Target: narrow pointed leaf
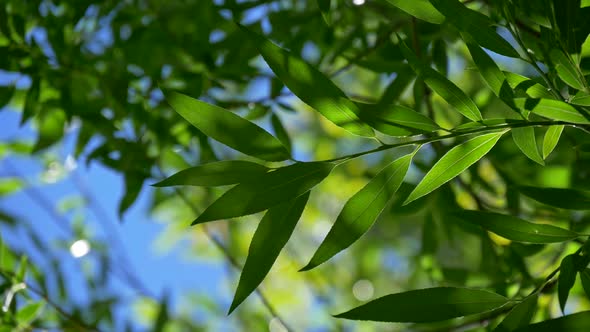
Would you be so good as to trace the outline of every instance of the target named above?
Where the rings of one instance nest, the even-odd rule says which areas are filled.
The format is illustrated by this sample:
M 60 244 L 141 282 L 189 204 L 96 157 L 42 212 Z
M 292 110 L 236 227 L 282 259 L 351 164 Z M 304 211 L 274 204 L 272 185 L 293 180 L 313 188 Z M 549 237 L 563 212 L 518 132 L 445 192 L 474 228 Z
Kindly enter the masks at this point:
M 165 93 L 166 99 L 173 109 L 190 123 L 201 131 L 206 135 L 222 143 L 241 152 L 264 160 L 273 161 L 281 161 L 290 158 L 289 153 L 280 141 L 262 128 L 235 114 L 220 107 L 203 102 L 180 93 L 170 91 Z
M 441 158 L 424 177 L 414 190 L 410 194 L 404 203 L 405 205 L 431 192 L 461 173 L 488 153 L 505 132 L 485 134 L 474 138 L 454 147 Z
M 590 106 L 590 93 L 588 93 L 583 91 L 579 91 L 570 101 L 571 105 L 572 104 L 583 106 Z
M 501 236 L 507 239 L 518 242 L 537 243 L 541 244 L 548 243 L 562 242 L 574 239 L 579 236 L 577 233 L 565 229 L 550 225 L 532 223 L 510 215 L 505 215 L 496 213 L 479 211 L 464 210 L 453 214 L 453 216 L 465 221 L 479 226 L 486 230 Z
M 387 0 L 390 4 L 417 18 L 430 23 L 439 24 L 443 22 L 445 18 L 428 0 L 414 0 L 410 1 L 402 0 Z
M 297 197 L 308 191 L 328 176 L 335 164 L 323 162 L 310 162 L 308 163 L 296 163 L 265 174 L 252 181 L 241 183 L 229 190 L 207 208 L 192 224 L 193 225 L 209 221 L 237 217 L 256 213 Z
M 252 162 L 236 160 L 227 160 L 225 161 L 213 162 L 189 168 L 181 171 L 153 185 L 157 187 L 161 187 L 181 185 L 204 186 L 220 186 L 233 184 L 251 180 L 268 172 L 268 168 L 262 165 Z
M 413 154 L 399 158 L 383 169 L 363 188 L 347 201 L 337 219 L 324 240 L 313 256 L 311 260 L 301 271 L 309 270 L 323 263 L 341 251 L 347 248 L 360 238 L 374 223 L 386 206 L 392 199 L 394 194 L 402 183 L 410 164 Z
M 550 119 L 563 121 L 582 124 L 590 124 L 590 119 L 582 113 L 572 106 L 564 102 L 556 100 L 546 99 L 535 99 L 517 98 L 513 100 L 518 108 L 530 111 L 539 115 Z
M 586 332 L 590 323 L 590 310 L 577 313 L 556 318 L 529 325 L 518 329 L 514 332 L 555 332 L 559 331 L 576 332 Z
M 504 71 L 507 81 L 509 85 L 512 89 L 523 89 L 528 96 L 532 98 L 538 98 L 553 99 L 554 97 L 550 92 L 550 90 L 546 87 L 524 76 L 510 72 Z
M 558 280 L 558 297 L 561 310 L 564 312 L 570 290 L 574 285 L 577 273 L 574 260 L 577 255 L 573 254 L 569 255 L 562 259 L 560 266 L 560 270 Z
M 316 0 L 319 9 L 326 23 L 329 25 L 331 24 L 330 12 L 331 4 L 331 0 Z
M 398 105 L 358 104 L 362 112 L 361 118 L 372 127 L 385 134 L 392 136 L 405 136 L 433 132 L 441 128 L 432 120 L 424 115 L 404 106 Z
M 260 35 L 249 30 L 240 24 L 240 28 L 254 44 L 264 59 L 275 74 L 297 97 L 320 113 L 335 124 L 356 135 L 370 137 L 374 136 L 373 130 L 359 119 L 358 115 L 359 111 L 356 105 L 330 80 L 319 71 L 304 61 Z
M 500 92 L 503 85 L 506 79 L 504 74 L 490 56 L 482 49 L 479 46 L 472 43 L 467 43 L 468 49 L 477 68 L 479 72 L 482 76 L 485 82 L 496 95 L 500 97 Z
M 553 49 L 550 53 L 550 57 L 554 64 L 558 75 L 566 84 L 576 89 L 581 90 L 585 90 L 585 79 L 580 75 L 579 71 L 566 55 L 561 51 L 557 49 Z
M 509 312 L 501 323 L 494 330 L 494 332 L 511 332 L 521 327 L 528 325 L 532 318 L 536 310 L 537 304 L 538 296 L 539 295 L 535 294 L 527 297 L 524 301 L 517 305 Z
M 25 326 L 34 321 L 40 314 L 44 306 L 44 302 L 38 301 L 40 302 L 35 302 L 24 305 L 16 314 L 15 317 L 16 320 L 20 326 Z
M 444 76 L 428 66 L 424 65 L 408 47 L 403 40 L 400 39 L 400 47 L 402 52 L 408 61 L 413 70 L 418 74 L 430 88 L 439 95 L 459 112 L 472 121 L 477 121 L 482 120 L 481 113 L 476 105 L 462 90 Z
M 564 127 L 563 125 L 557 125 L 555 126 L 550 126 L 545 134 L 543 142 L 543 149 L 542 147 L 543 155 L 543 159 L 546 159 L 551 153 L 557 145 Z
M 548 188 L 528 186 L 518 186 L 517 188 L 519 192 L 539 202 L 556 207 L 564 209 L 577 210 L 590 210 L 590 191 L 568 188 Z
M 291 140 L 280 119 L 277 115 L 273 113 L 271 117 L 271 123 L 275 134 L 278 139 L 280 140 L 290 153 L 291 153 L 292 148 L 292 144 Z
M 533 127 L 524 127 L 520 128 L 512 128 L 511 132 L 513 139 L 518 148 L 530 159 L 535 162 L 541 165 L 544 165 L 544 161 L 540 154 L 537 146 L 535 133 Z
M 589 298 L 590 300 L 590 270 L 589 268 L 585 268 L 584 270 L 580 272 L 580 277 L 584 291 L 588 299 Z
M 228 313 L 230 313 L 246 299 L 258 286 L 263 280 L 269 271 L 283 248 L 289 239 L 304 209 L 309 197 L 309 192 L 308 192 L 296 198 L 270 208 L 260 222 L 252 239 L 249 249 L 248 256 L 242 271 L 235 295 Z
M 335 317 L 348 319 L 390 322 L 412 322 L 419 323 L 439 321 L 457 317 L 486 312 L 502 307 L 510 301 L 506 298 L 498 294 L 483 290 L 448 287 L 433 288 L 417 290 L 388 295 L 369 302 L 349 311 L 335 316 Z
M 412 69 L 407 66 L 403 66 L 400 70 L 397 71 L 395 79 L 389 84 L 381 96 L 378 105 L 389 105 L 393 104 L 397 101 L 411 81 L 416 77 Z

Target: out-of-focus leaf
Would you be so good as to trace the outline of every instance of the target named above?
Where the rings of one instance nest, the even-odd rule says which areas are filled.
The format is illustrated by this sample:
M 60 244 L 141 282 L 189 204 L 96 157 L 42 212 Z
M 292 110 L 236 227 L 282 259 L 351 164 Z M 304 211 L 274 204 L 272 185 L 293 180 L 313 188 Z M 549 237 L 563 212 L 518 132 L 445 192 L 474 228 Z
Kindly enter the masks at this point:
M 145 180 L 144 176 L 129 173 L 125 175 L 125 189 L 124 194 L 119 203 L 118 212 L 119 217 L 121 220 L 125 212 L 131 207 L 138 197 L 142 187 Z
M 415 0 L 411 1 L 399 0 L 387 0 L 390 4 L 417 18 L 430 23 L 439 24 L 443 22 L 445 18 L 428 0 Z
M 170 91 L 165 93 L 168 102 L 176 112 L 201 131 L 206 135 L 226 145 L 246 154 L 265 160 L 272 161 L 281 161 L 290 158 L 288 151 L 279 140 L 263 129 L 258 126 L 239 116 L 220 107 L 203 102 L 180 93 Z
M 544 165 L 544 161 L 539 152 L 537 145 L 534 129 L 533 127 L 524 127 L 520 128 L 513 128 L 511 131 L 513 139 L 518 148 L 530 159 L 535 162 L 541 165 Z
M 409 167 L 413 154 L 409 154 L 394 161 L 383 169 L 366 185 L 358 192 L 347 201 L 337 219 L 324 240 L 313 256 L 310 261 L 301 271 L 309 270 L 323 263 L 341 251 L 347 248 L 360 238 L 374 223 L 390 201 L 401 184 Z
M 424 177 L 414 190 L 410 193 L 409 197 L 405 200 L 404 205 L 405 205 L 431 192 L 439 187 L 443 184 L 457 176 L 470 166 L 476 162 L 489 152 L 505 132 L 505 131 L 497 133 L 492 133 L 486 134 L 476 137 L 454 147 L 439 160 Z
M 554 126 L 550 126 L 545 134 L 543 142 L 543 149 L 542 147 L 543 155 L 543 159 L 546 159 L 549 155 L 554 149 L 557 145 L 564 127 L 563 125 L 558 125 Z
M 494 332 L 511 332 L 520 327 L 528 325 L 534 314 L 537 306 L 538 294 L 533 295 L 529 296 L 523 301 L 519 304 L 514 307 L 506 316 L 502 322 L 494 329 Z
M 550 92 L 550 90 L 544 86 L 524 76 L 510 72 L 504 71 L 504 74 L 506 78 L 508 83 L 512 89 L 523 89 L 529 97 L 534 98 L 538 98 L 553 99 L 554 97 Z
M 516 106 L 520 109 L 527 110 L 550 119 L 563 121 L 582 124 L 590 124 L 590 120 L 582 113 L 572 106 L 564 102 L 556 100 L 546 99 L 538 99 L 516 98 L 514 101 Z
M 205 186 L 220 186 L 238 183 L 254 179 L 259 176 L 266 173 L 269 169 L 262 165 L 248 161 L 232 160 L 224 160 L 226 161 L 213 162 L 189 168 L 181 171 L 153 185 L 157 187 L 162 187 L 180 185 Z
M 550 53 L 550 57 L 554 64 L 558 75 L 565 83 L 574 88 L 580 90 L 584 90 L 587 84 L 583 76 L 579 73 L 579 69 L 573 64 L 563 52 L 557 49 L 553 49 Z
M 532 223 L 513 216 L 489 212 L 465 210 L 452 214 L 465 221 L 479 226 L 488 231 L 492 232 L 512 241 L 534 243 L 549 243 L 562 242 L 574 239 L 579 236 L 577 233 L 565 229 L 550 225 Z
M 324 162 L 309 162 L 307 163 L 296 163 L 265 174 L 252 181 L 241 183 L 229 190 L 205 210 L 192 224 L 193 225 L 209 221 L 237 217 L 259 212 L 299 196 L 311 189 L 329 175 L 335 164 Z
M 392 136 L 405 136 L 423 133 L 431 133 L 441 128 L 432 120 L 424 115 L 404 106 L 398 105 L 361 104 L 358 104 L 362 112 L 361 119 L 377 130 L 385 134 Z
M 250 244 L 248 255 L 237 288 L 233 301 L 229 310 L 229 314 L 246 299 L 256 288 L 263 280 L 269 271 L 283 248 L 289 239 L 305 207 L 310 194 L 308 192 L 296 198 L 270 208 L 260 222 Z
M 398 72 L 397 70 L 396 76 L 392 82 L 388 85 L 383 93 L 380 98 L 378 104 L 381 105 L 390 105 L 398 101 L 399 98 L 412 80 L 415 76 L 412 70 L 407 66 L 403 66 Z
M 373 130 L 366 124 L 362 122 L 358 116 L 359 111 L 356 105 L 330 80 L 319 71 L 304 61 L 260 35 L 251 31 L 240 24 L 241 29 L 255 45 L 269 66 L 277 76 L 292 92 L 304 102 L 316 110 L 333 123 L 356 135 L 370 137 L 374 136 Z
M 316 0 L 318 6 L 326 23 L 329 25 L 331 24 L 331 17 L 330 13 L 331 5 L 331 0 Z
M 570 103 L 577 105 L 584 106 L 590 106 L 590 93 L 585 92 L 583 91 L 579 91 L 570 101 Z
M 164 332 L 167 324 L 170 320 L 169 314 L 168 311 L 168 297 L 166 294 L 161 302 L 159 309 L 158 314 L 151 330 L 153 332 Z
M 561 310 L 564 311 L 570 290 L 574 285 L 577 273 L 574 260 L 577 255 L 573 254 L 567 256 L 563 258 L 560 265 L 560 269 L 558 281 L 558 297 Z
M 22 126 L 26 122 L 38 112 L 39 108 L 40 83 L 40 78 L 33 78 L 32 84 L 27 93 L 23 107 L 23 111 L 20 123 Z
M 568 188 L 548 188 L 528 186 L 518 186 L 517 188 L 519 192 L 539 202 L 559 208 L 575 210 L 590 210 L 590 191 Z
M 388 295 L 369 302 L 349 311 L 335 316 L 335 317 L 348 319 L 393 322 L 415 322 L 419 323 L 439 321 L 479 313 L 487 312 L 502 307 L 510 301 L 506 298 L 498 294 L 483 290 L 448 287 L 436 287 Z
M 279 140 L 280 140 L 290 153 L 291 153 L 292 148 L 292 144 L 291 140 L 280 119 L 277 115 L 273 113 L 271 117 L 271 123 L 275 134 Z
M 29 303 L 25 305 L 20 309 L 18 311 L 15 316 L 16 320 L 20 326 L 25 326 L 35 320 L 39 315 L 43 308 L 44 304 L 43 302 L 32 302 L 34 303 Z
M 66 121 L 66 116 L 63 110 L 55 108 L 44 109 L 38 118 L 39 122 L 38 137 L 32 152 L 38 152 L 52 145 L 61 139 L 64 133 Z
M 447 54 L 446 45 L 444 39 L 438 39 L 433 42 L 432 49 L 432 56 L 433 62 L 438 70 L 442 75 L 447 76 L 448 74 L 448 66 L 449 60 Z
M 0 178 L 0 197 L 12 194 L 13 193 L 20 190 L 23 186 L 24 185 L 23 181 L 19 178 Z
M 515 332 L 554 332 L 558 331 L 579 332 L 586 332 L 590 323 L 590 310 L 563 316 L 558 318 L 547 320 L 517 329 Z
M 6 105 L 8 104 L 12 97 L 15 90 L 15 88 L 12 84 L 11 86 L 0 86 L 0 109 L 1 109 Z

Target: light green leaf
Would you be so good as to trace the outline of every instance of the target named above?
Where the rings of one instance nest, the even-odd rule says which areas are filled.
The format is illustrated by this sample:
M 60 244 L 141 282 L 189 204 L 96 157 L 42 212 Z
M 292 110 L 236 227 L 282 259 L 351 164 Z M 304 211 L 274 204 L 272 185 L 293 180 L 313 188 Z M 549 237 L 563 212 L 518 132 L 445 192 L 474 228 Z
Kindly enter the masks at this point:
M 7 178 L 0 178 L 0 197 L 6 196 L 18 191 L 22 189 L 24 185 L 24 184 L 23 180 L 17 177 L 11 177 Z
M 475 103 L 458 87 L 444 76 L 428 66 L 424 65 L 409 48 L 401 38 L 398 38 L 401 50 L 412 68 L 424 81 L 431 89 L 439 95 L 459 112 L 472 121 L 477 121 L 482 120 L 481 114 Z
M 15 318 L 19 325 L 20 326 L 25 326 L 34 321 L 39 315 L 43 308 L 44 303 L 40 301 L 41 302 L 35 302 L 27 304 L 17 311 Z
M 525 124 L 529 121 L 511 119 L 499 118 L 493 118 L 491 119 L 485 119 L 481 121 L 475 122 L 470 122 L 462 124 L 452 129 L 453 132 L 460 131 L 466 131 L 481 128 L 486 128 L 486 127 L 490 128 L 499 126 L 504 125 L 508 125 Z
M 557 49 L 550 50 L 550 57 L 554 64 L 558 75 L 565 83 L 574 88 L 580 90 L 584 90 L 586 84 L 585 80 L 581 74 L 578 69 L 563 52 Z
M 377 299 L 334 317 L 338 318 L 390 322 L 414 322 L 419 323 L 439 321 L 457 317 L 486 312 L 499 308 L 507 304 L 509 300 L 501 295 L 483 290 L 448 287 L 439 287 L 416 290 L 388 295 Z
M 514 307 L 506 316 L 502 322 L 494 329 L 494 332 L 511 332 L 520 327 L 528 325 L 534 314 L 536 310 L 537 305 L 538 295 L 534 294 L 529 296 L 525 299 L 519 304 Z
M 550 92 L 550 90 L 546 87 L 524 76 L 510 72 L 504 71 L 504 74 L 506 78 L 508 83 L 512 89 L 523 89 L 528 96 L 532 98 L 537 98 L 554 99 L 554 96 Z
M 469 34 L 474 41 L 481 46 L 492 51 L 505 56 L 516 58 L 520 57 L 517 51 L 504 39 L 498 34 L 493 21 L 484 14 L 468 8 L 457 0 L 429 0 L 436 9 L 445 16 L 447 20 L 463 33 Z
M 271 123 L 275 134 L 279 140 L 280 140 L 290 153 L 291 153 L 292 148 L 292 144 L 291 140 L 280 119 L 277 115 L 273 113 L 271 117 Z
M 258 286 L 270 270 L 279 254 L 289 239 L 304 209 L 309 197 L 309 191 L 299 197 L 270 208 L 262 219 L 256 230 L 249 248 L 248 256 L 242 271 L 235 295 L 229 311 L 229 314 L 246 299 Z
M 480 159 L 491 150 L 496 143 L 505 132 L 485 134 L 474 138 L 454 147 L 441 158 L 424 177 L 414 190 L 410 194 L 404 203 L 405 205 L 431 192 L 458 175 Z
M 574 239 L 579 236 L 577 233 L 565 229 L 550 225 L 532 223 L 513 216 L 489 212 L 465 210 L 459 212 L 453 213 L 453 216 L 465 221 L 479 226 L 488 231 L 492 232 L 505 238 L 517 242 L 538 243 L 540 244 L 562 242 Z
M 164 93 L 168 102 L 176 112 L 201 131 L 206 135 L 228 146 L 246 154 L 265 160 L 272 161 L 281 161 L 291 158 L 287 150 L 280 141 L 260 127 L 239 116 L 220 107 L 206 103 L 177 92 L 169 91 Z
M 405 136 L 433 132 L 441 128 L 432 120 L 424 115 L 404 106 L 398 105 L 360 104 L 362 103 L 357 103 L 361 111 L 361 119 L 377 130 L 385 134 L 392 136 Z
M 286 201 L 293 199 L 308 191 L 328 176 L 335 164 L 324 162 L 311 162 L 305 163 L 299 162 L 292 165 L 280 168 L 259 177 L 254 181 L 243 182 L 229 190 L 206 209 L 192 224 L 193 225 L 209 221 L 237 217 L 251 214 L 262 211 Z
M 358 117 L 359 111 L 356 105 L 330 80 L 319 71 L 304 61 L 260 35 L 249 30 L 240 24 L 240 28 L 254 44 L 264 59 L 275 74 L 295 95 L 335 124 L 356 135 L 370 137 L 374 137 L 374 131 Z
M 430 23 L 439 24 L 443 22 L 445 18 L 440 12 L 436 10 L 428 0 L 414 0 L 410 1 L 402 0 L 387 0 L 390 4 L 417 18 Z
M 555 126 L 550 126 L 545 134 L 543 142 L 543 159 L 546 159 L 549 155 L 554 149 L 557 145 L 564 127 L 563 125 L 557 125 Z
M 259 176 L 265 174 L 269 169 L 262 165 L 252 162 L 236 160 L 227 160 L 225 161 L 213 162 L 189 168 L 181 171 L 153 185 L 157 187 L 161 187 L 181 185 L 204 186 L 220 186 L 233 184 L 255 179 Z
M 539 99 L 517 98 L 514 101 L 516 106 L 520 109 L 530 111 L 539 115 L 550 119 L 582 124 L 590 124 L 590 120 L 583 114 L 571 105 L 561 101 L 548 99 Z
M 309 270 L 323 263 L 341 251 L 347 248 L 360 238 L 374 223 L 390 201 L 402 182 L 409 167 L 413 154 L 409 154 L 394 161 L 379 172 L 371 181 L 352 197 L 347 201 L 337 219 L 324 240 L 313 256 L 311 260 L 301 271 Z
M 530 159 L 535 162 L 541 165 L 544 165 L 544 162 L 539 152 L 536 141 L 535 133 L 533 127 L 524 127 L 520 128 L 513 128 L 511 131 L 513 139 L 518 148 Z
M 576 256 L 575 254 L 571 254 L 562 259 L 560 266 L 560 270 L 558 280 L 558 297 L 561 310 L 564 312 L 569 293 L 571 289 L 574 285 L 577 273 L 574 260 Z
M 588 93 L 583 91 L 579 91 L 570 101 L 571 105 L 572 104 L 583 106 L 590 106 L 590 93 Z
M 590 310 L 577 313 L 556 318 L 529 325 L 518 329 L 514 332 L 555 332 L 559 331 L 576 332 L 586 332 L 590 323 Z
M 518 186 L 517 188 L 519 192 L 539 202 L 559 208 L 575 210 L 590 210 L 590 191 L 568 188 L 549 188 L 526 186 Z

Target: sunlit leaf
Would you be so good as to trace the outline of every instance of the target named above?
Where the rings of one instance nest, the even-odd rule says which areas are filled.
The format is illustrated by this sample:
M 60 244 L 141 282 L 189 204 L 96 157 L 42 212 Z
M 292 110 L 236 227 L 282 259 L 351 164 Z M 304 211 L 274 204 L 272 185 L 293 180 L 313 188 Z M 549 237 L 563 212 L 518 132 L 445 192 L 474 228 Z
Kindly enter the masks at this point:
M 260 222 L 253 237 L 250 245 L 247 259 L 242 271 L 235 295 L 228 313 L 230 313 L 246 299 L 256 288 L 262 282 L 290 237 L 304 209 L 309 197 L 309 192 L 298 197 L 270 208 Z
M 27 304 L 17 311 L 16 316 L 16 320 L 21 326 L 25 326 L 34 321 L 38 317 L 44 306 L 44 302 L 33 302 Z
M 556 126 L 550 126 L 545 134 L 543 142 L 543 149 L 542 147 L 543 155 L 543 159 L 546 159 L 549 155 L 554 150 L 558 143 L 562 132 L 565 126 L 561 125 L 558 125 Z
M 445 18 L 440 12 L 436 10 L 428 0 L 415 0 L 411 1 L 399 0 L 387 0 L 390 4 L 417 18 L 425 21 L 430 23 L 439 24 L 443 22 Z
M 558 331 L 585 332 L 590 324 L 590 310 L 563 316 L 558 318 L 547 320 L 517 329 L 515 332 L 554 332 Z
M 557 49 L 553 49 L 550 53 L 551 60 L 554 62 L 556 71 L 558 75 L 566 84 L 579 90 L 585 89 L 585 79 L 580 75 L 579 71 L 566 55 L 561 51 Z
M 546 99 L 534 99 L 516 98 L 514 101 L 517 107 L 521 109 L 530 111 L 539 115 L 550 119 L 563 121 L 582 124 L 589 124 L 590 122 L 587 115 L 585 115 L 572 106 L 564 102 L 556 100 Z
M 561 310 L 564 312 L 566 304 L 570 290 L 574 285 L 577 273 L 574 260 L 577 255 L 573 254 L 569 255 L 562 259 L 560 266 L 559 276 L 558 281 L 558 297 Z
M 579 236 L 577 233 L 565 229 L 550 225 L 532 223 L 513 216 L 489 212 L 465 210 L 452 214 L 465 221 L 479 226 L 486 230 L 494 233 L 512 241 L 532 243 L 547 243 L 562 242 L 574 239 Z
M 590 93 L 585 92 L 583 91 L 579 91 L 570 101 L 570 103 L 577 105 L 584 106 L 590 106 Z
M 512 128 L 511 132 L 513 139 L 518 148 L 530 159 L 541 165 L 544 165 L 544 161 L 539 152 L 537 145 L 536 139 L 535 132 L 533 127 L 524 127 L 520 128 Z
M 308 163 L 296 163 L 292 165 L 280 168 L 265 174 L 252 181 L 241 183 L 229 190 L 206 209 L 192 224 L 193 225 L 209 221 L 242 216 L 262 211 L 286 201 L 296 198 L 311 189 L 329 175 L 335 164 L 322 162 L 310 162 Z
M 487 312 L 502 307 L 510 301 L 506 298 L 498 294 L 483 290 L 448 287 L 433 288 L 417 290 L 388 295 L 369 302 L 335 317 L 348 319 L 390 322 L 432 322 L 479 313 Z
M 259 176 L 268 172 L 268 168 L 262 165 L 253 162 L 234 160 L 226 160 L 217 162 L 209 163 L 189 168 L 181 171 L 169 177 L 164 180 L 152 185 L 157 187 L 161 187 L 181 185 L 204 186 L 220 186 L 238 183 L 254 179 Z
M 390 201 L 402 182 L 409 167 L 413 154 L 398 158 L 379 172 L 371 181 L 352 197 L 348 200 L 326 237 L 317 250 L 310 261 L 301 271 L 309 270 L 323 263 L 341 251 L 347 248 L 360 238 L 374 223 Z
M 510 72 L 504 71 L 504 73 L 508 83 L 512 89 L 520 89 L 524 90 L 529 97 L 534 98 L 538 98 L 553 99 L 554 97 L 550 92 L 550 90 L 544 86 L 524 76 Z
M 506 316 L 503 320 L 494 330 L 494 332 L 510 332 L 515 330 L 520 327 L 528 325 L 532 318 L 536 310 L 537 305 L 538 295 L 534 294 L 529 296 L 523 301 L 514 307 Z
M 287 150 L 280 141 L 260 127 L 239 116 L 220 107 L 206 103 L 182 94 L 170 91 L 165 93 L 168 102 L 176 112 L 201 131 L 208 136 L 239 151 L 265 160 L 274 161 L 280 161 L 291 158 Z
M 506 131 L 486 134 L 476 137 L 454 147 L 448 152 L 435 164 L 411 193 L 404 203 L 404 205 L 409 203 L 431 192 L 461 173 L 488 153 L 505 132 Z
M 377 130 L 385 134 L 392 136 L 403 136 L 433 132 L 441 128 L 435 122 L 424 115 L 404 106 L 398 105 L 361 104 L 359 102 L 359 107 L 362 111 L 361 115 L 361 119 Z
M 24 185 L 24 182 L 19 178 L 15 177 L 12 177 L 8 178 L 0 178 L 0 197 L 6 196 L 16 192 L 22 189 Z
M 570 188 L 548 188 L 528 186 L 518 186 L 517 188 L 519 192 L 539 202 L 559 208 L 575 210 L 590 210 L 590 191 L 588 191 Z

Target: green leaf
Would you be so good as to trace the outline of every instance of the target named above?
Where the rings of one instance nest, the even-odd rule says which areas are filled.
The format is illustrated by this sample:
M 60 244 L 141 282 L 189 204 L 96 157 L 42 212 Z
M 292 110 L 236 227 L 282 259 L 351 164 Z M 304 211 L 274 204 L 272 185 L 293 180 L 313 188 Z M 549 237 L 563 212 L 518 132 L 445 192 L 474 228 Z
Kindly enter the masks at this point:
M 281 161 L 291 158 L 287 150 L 280 141 L 260 127 L 239 116 L 220 107 L 203 102 L 180 93 L 170 91 L 165 93 L 166 99 L 173 109 L 190 123 L 201 131 L 206 135 L 234 149 L 244 153 L 264 160 L 273 161 Z
M 276 45 L 264 37 L 249 30 L 245 27 L 238 24 L 240 28 L 254 44 L 264 59 L 275 74 L 297 97 L 320 113 L 330 121 L 352 133 L 360 136 L 373 137 L 375 132 L 358 118 L 359 111 L 356 105 L 330 80 L 319 71 L 301 59 L 295 56 L 288 51 Z
M 326 23 L 329 25 L 331 24 L 330 10 L 331 8 L 331 0 L 316 0 L 319 9 Z
M 403 66 L 401 69 L 396 72 L 395 78 L 387 87 L 381 96 L 378 103 L 380 105 L 389 105 L 393 104 L 397 101 L 411 81 L 413 80 L 415 76 L 413 70 L 407 66 Z
M 38 119 L 38 137 L 32 152 L 38 152 L 52 145 L 57 142 L 63 137 L 66 121 L 66 116 L 63 110 L 56 108 L 44 109 L 39 115 Z
M 291 140 L 280 119 L 277 115 L 273 113 L 271 117 L 271 123 L 275 134 L 279 140 L 280 140 L 290 153 L 291 153 L 292 149 L 292 144 Z
M 502 55 L 515 58 L 520 57 L 517 51 L 504 39 L 496 32 L 495 23 L 484 14 L 468 8 L 457 0 L 429 0 L 436 9 L 446 17 L 447 21 L 454 25 L 461 32 L 469 35 L 476 43 L 485 48 Z
M 557 145 L 564 127 L 563 125 L 558 125 L 554 126 L 550 126 L 545 134 L 543 142 L 543 149 L 542 147 L 543 155 L 543 159 L 546 159 L 549 155 L 554 149 Z
M 249 248 L 248 256 L 241 275 L 233 301 L 229 310 L 229 314 L 236 308 L 254 291 L 267 275 L 282 249 L 289 239 L 306 205 L 310 191 L 296 198 L 270 208 L 262 219 L 256 230 Z
M 513 308 L 506 316 L 502 322 L 494 329 L 494 332 L 511 332 L 515 330 L 520 327 L 528 325 L 534 314 L 536 310 L 537 305 L 538 295 L 534 294 L 529 296 L 520 303 Z
M 405 205 L 431 192 L 458 175 L 480 159 L 489 152 L 500 138 L 506 131 L 501 132 L 485 134 L 474 138 L 454 147 L 443 156 L 424 177 L 414 190 L 410 194 L 403 204 Z
M 481 114 L 475 103 L 458 87 L 444 76 L 428 66 L 424 65 L 409 48 L 402 39 L 398 37 L 401 50 L 412 68 L 424 81 L 431 89 L 439 95 L 459 112 L 472 121 L 478 121 L 482 120 Z
M 255 180 L 241 183 L 229 190 L 206 209 L 192 224 L 193 225 L 209 221 L 242 216 L 262 211 L 286 201 L 293 199 L 308 191 L 328 176 L 335 164 L 324 162 L 299 162 L 292 165 L 280 168 L 259 177 Z
M 582 124 L 590 124 L 590 122 L 587 117 L 571 105 L 561 101 L 548 99 L 539 99 L 517 98 L 514 101 L 516 106 L 520 109 L 530 111 L 539 115 L 550 119 Z
M 40 83 L 41 85 L 39 77 L 35 77 L 32 82 L 31 86 L 27 93 L 23 107 L 23 111 L 20 123 L 21 126 L 25 123 L 39 111 L 39 107 Z
M 580 90 L 584 90 L 586 85 L 585 79 L 583 77 L 580 73 L 578 69 L 563 52 L 557 49 L 550 50 L 550 57 L 554 64 L 558 75 L 566 84 L 576 89 Z
M 576 332 L 586 332 L 590 323 L 590 310 L 577 313 L 556 318 L 529 325 L 518 329 L 514 332 L 555 332 L 559 331 Z
M 204 186 L 220 186 L 238 183 L 254 179 L 259 176 L 264 174 L 270 170 L 267 167 L 253 162 L 236 160 L 227 160 L 225 161 L 213 162 L 189 168 L 181 171 L 153 185 L 157 187 L 161 187 L 181 185 Z
M 590 93 L 588 93 L 583 91 L 579 91 L 570 101 L 571 105 L 572 104 L 583 106 L 590 106 Z
M 439 24 L 443 22 L 445 18 L 444 17 L 428 0 L 414 0 L 410 1 L 402 0 L 387 0 L 390 4 L 417 18 L 430 23 Z
M 34 321 L 39 315 L 43 308 L 44 303 L 40 301 L 41 302 L 35 302 L 27 304 L 17 311 L 15 319 L 20 326 L 25 326 Z
M 166 327 L 166 326 L 170 320 L 169 312 L 168 307 L 168 303 L 169 299 L 168 294 L 165 294 L 163 300 L 161 301 L 158 314 L 151 330 L 153 332 L 164 332 Z
M 510 301 L 506 298 L 498 294 L 483 290 L 448 287 L 436 287 L 388 295 L 377 299 L 334 317 L 338 318 L 390 322 L 412 322 L 419 323 L 439 321 L 457 317 L 486 312 L 502 307 Z
M 119 203 L 118 211 L 118 215 L 121 221 L 125 212 L 132 206 L 137 199 L 141 191 L 145 179 L 142 175 L 138 175 L 133 173 L 126 173 L 124 179 L 125 185 L 125 189 L 124 194 Z
M 323 263 L 341 251 L 347 248 L 360 238 L 362 235 L 368 231 L 391 200 L 401 184 L 409 167 L 413 154 L 409 154 L 394 161 L 384 168 L 366 185 L 358 192 L 347 201 L 337 219 L 324 240 L 313 256 L 310 261 L 301 271 L 309 270 Z
M 6 105 L 9 103 L 12 98 L 13 95 L 15 90 L 15 86 L 13 85 L 9 85 L 11 86 L 0 86 L 0 110 Z
M 499 96 L 503 85 L 505 83 L 506 79 L 504 74 L 493 60 L 486 52 L 477 45 L 468 42 L 467 45 L 468 49 L 477 68 L 479 72 L 483 77 L 485 82 L 496 95 Z
M 17 177 L 11 177 L 7 178 L 0 178 L 0 197 L 6 196 L 16 192 L 20 190 L 24 187 L 24 183 L 23 180 Z
M 584 291 L 587 297 L 590 299 L 590 270 L 589 268 L 585 268 L 584 270 L 580 272 L 580 277 Z
M 532 98 L 537 98 L 554 99 L 554 96 L 550 93 L 550 89 L 524 76 L 510 72 L 504 71 L 504 73 L 508 83 L 512 89 L 523 89 L 528 96 Z
M 571 254 L 562 259 L 560 266 L 560 271 L 558 281 L 558 297 L 561 310 L 564 312 L 565 307 L 568 297 L 570 290 L 574 285 L 577 273 L 574 260 L 577 255 Z
M 405 136 L 433 132 L 441 129 L 434 121 L 424 115 L 404 106 L 398 105 L 360 104 L 362 103 L 357 103 L 361 111 L 361 119 L 377 130 L 385 134 L 392 136 Z
M 579 210 L 590 210 L 590 191 L 568 188 L 548 188 L 528 186 L 518 186 L 517 188 L 519 192 L 539 202 L 556 207 L 564 209 Z
M 513 139 L 518 148 L 530 159 L 535 162 L 541 165 L 544 165 L 544 161 L 539 152 L 537 145 L 536 139 L 535 132 L 533 127 L 523 127 L 521 128 L 513 128 L 511 131 Z
M 532 223 L 510 215 L 505 215 L 496 213 L 479 211 L 464 210 L 459 212 L 453 213 L 454 216 L 468 222 L 479 226 L 488 231 L 492 232 L 505 238 L 516 242 L 539 243 L 539 244 L 561 242 L 571 240 L 579 236 L 577 233 L 565 229 L 550 225 Z

